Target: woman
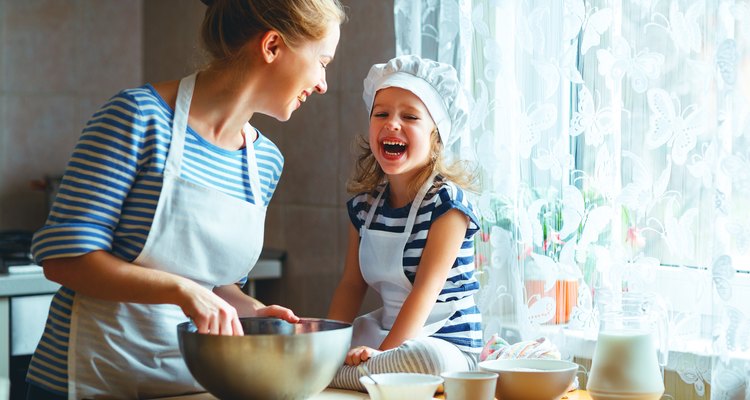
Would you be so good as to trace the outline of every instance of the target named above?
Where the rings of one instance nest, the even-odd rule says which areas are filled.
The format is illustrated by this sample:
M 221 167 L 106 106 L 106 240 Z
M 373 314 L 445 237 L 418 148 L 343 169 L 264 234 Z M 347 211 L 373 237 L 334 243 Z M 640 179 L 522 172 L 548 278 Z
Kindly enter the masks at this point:
M 326 93 L 325 67 L 333 60 L 344 15 L 338 0 L 209 0 L 202 27 L 202 41 L 213 59 L 206 68 L 185 78 L 122 91 L 101 108 L 87 124 L 69 162 L 57 198 L 45 226 L 35 234 L 32 249 L 36 262 L 42 264 L 46 277 L 63 285 L 53 299 L 45 331 L 28 369 L 29 399 L 74 399 L 104 396 L 120 398 L 153 398 L 202 391 L 185 366 L 177 347 L 176 325 L 190 317 L 202 334 L 243 335 L 239 316 L 275 316 L 295 323 L 298 319 L 291 310 L 278 306 L 266 306 L 242 293 L 240 286 L 257 260 L 262 247 L 265 210 L 278 181 L 284 161 L 276 146 L 248 123 L 256 112 L 284 121 L 313 93 Z

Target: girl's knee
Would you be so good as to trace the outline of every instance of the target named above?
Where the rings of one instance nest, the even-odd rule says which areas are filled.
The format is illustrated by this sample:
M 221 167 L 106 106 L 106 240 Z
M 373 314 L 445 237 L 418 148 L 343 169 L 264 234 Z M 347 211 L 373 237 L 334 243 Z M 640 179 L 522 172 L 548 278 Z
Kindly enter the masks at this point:
M 428 341 L 420 340 L 410 340 L 405 342 L 399 349 L 409 364 L 413 366 L 416 372 L 437 375 L 447 370 L 450 366 L 449 361 L 444 352 L 432 344 Z

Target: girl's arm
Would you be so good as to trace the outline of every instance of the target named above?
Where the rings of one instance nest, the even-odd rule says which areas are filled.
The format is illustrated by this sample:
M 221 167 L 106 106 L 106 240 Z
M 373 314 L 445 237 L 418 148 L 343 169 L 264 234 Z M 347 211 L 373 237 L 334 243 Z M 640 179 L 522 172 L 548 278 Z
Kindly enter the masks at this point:
M 426 242 L 417 271 L 413 288 L 405 301 L 391 330 L 380 346 L 380 350 L 386 350 L 398 347 L 405 341 L 417 336 L 424 325 L 443 287 L 462 245 L 469 223 L 469 219 L 467 215 L 456 209 L 451 209 L 434 221 L 429 230 Z
M 359 235 L 354 226 L 350 224 L 348 235 L 348 245 L 343 275 L 335 291 L 328 313 L 328 318 L 351 323 L 357 315 L 360 308 L 368 286 L 361 274 L 359 263 Z

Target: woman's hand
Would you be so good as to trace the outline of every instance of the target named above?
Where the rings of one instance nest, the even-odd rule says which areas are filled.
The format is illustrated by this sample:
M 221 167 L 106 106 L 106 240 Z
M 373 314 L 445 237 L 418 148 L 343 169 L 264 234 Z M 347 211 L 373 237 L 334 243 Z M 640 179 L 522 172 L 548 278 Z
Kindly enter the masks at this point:
M 299 322 L 300 318 L 295 315 L 292 310 L 278 305 L 272 305 L 259 308 L 256 311 L 256 316 L 269 317 L 274 317 L 279 318 L 291 323 L 295 323 Z
M 185 315 L 192 319 L 199 333 L 205 333 L 217 335 L 234 335 L 241 336 L 244 334 L 237 311 L 233 306 L 216 294 L 196 283 L 190 282 L 183 292 L 185 293 L 185 301 L 180 306 Z
M 139 266 L 123 260 L 103 250 L 96 250 L 81 256 L 45 260 L 43 264 L 45 276 L 49 279 L 87 296 L 109 301 L 149 304 L 174 304 L 180 307 L 185 315 L 192 319 L 199 332 L 224 335 L 243 335 L 236 308 L 231 303 L 192 280 L 164 271 Z
M 350 349 L 345 359 L 345 365 L 355 366 L 361 363 L 382 352 L 383 351 L 378 350 L 365 346 L 360 346 Z
M 290 309 L 276 305 L 266 306 L 261 302 L 243 293 L 238 286 L 233 284 L 213 288 L 215 293 L 238 310 L 239 317 L 272 317 L 279 318 L 291 323 L 296 323 L 301 319 L 295 315 Z

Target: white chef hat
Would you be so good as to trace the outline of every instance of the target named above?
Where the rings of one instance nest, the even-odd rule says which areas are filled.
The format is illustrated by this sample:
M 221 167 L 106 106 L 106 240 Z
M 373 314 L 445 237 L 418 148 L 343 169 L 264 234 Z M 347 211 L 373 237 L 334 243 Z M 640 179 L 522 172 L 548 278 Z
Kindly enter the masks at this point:
M 423 102 L 437 127 L 442 142 L 445 150 L 456 140 L 463 135 L 463 131 L 468 128 L 468 104 L 455 69 L 451 65 L 421 58 L 414 55 L 403 55 L 392 59 L 386 63 L 373 65 L 364 81 L 363 97 L 369 114 L 371 113 L 375 96 L 378 90 L 390 87 L 396 87 L 408 90 L 416 95 Z

